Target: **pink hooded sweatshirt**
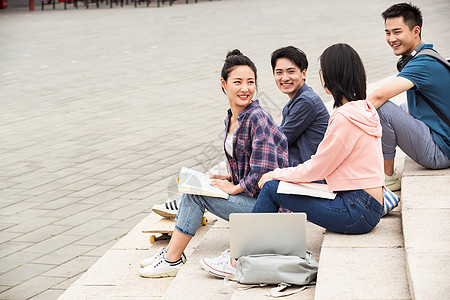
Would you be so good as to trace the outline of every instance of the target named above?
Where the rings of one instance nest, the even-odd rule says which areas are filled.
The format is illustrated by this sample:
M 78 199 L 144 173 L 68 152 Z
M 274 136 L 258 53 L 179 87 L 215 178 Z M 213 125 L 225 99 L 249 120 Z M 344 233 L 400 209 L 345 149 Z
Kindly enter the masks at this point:
M 317 152 L 311 159 L 295 167 L 274 170 L 272 179 L 295 183 L 302 183 L 325 179 L 327 180 L 329 191 L 355 190 L 384 186 L 384 172 L 381 139 L 382 132 L 381 127 L 376 109 L 366 100 L 349 102 L 336 109 L 330 118 L 327 130 L 323 141 L 319 144 Z

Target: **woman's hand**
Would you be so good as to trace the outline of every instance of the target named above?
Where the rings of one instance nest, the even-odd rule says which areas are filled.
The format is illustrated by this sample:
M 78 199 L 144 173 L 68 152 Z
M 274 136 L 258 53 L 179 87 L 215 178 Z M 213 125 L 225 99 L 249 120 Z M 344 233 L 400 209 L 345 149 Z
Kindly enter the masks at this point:
M 213 174 L 208 177 L 211 179 L 217 179 L 231 181 L 231 175 L 229 174 L 223 175 Z
M 261 190 L 263 186 L 267 181 L 273 180 L 273 171 L 271 171 L 269 172 L 264 174 L 260 179 L 258 183 L 258 186 Z
M 218 188 L 227 193 L 231 195 L 235 195 L 240 193 L 243 191 L 240 185 L 235 185 L 231 182 L 227 180 L 218 179 L 211 182 L 210 185 L 218 187 Z

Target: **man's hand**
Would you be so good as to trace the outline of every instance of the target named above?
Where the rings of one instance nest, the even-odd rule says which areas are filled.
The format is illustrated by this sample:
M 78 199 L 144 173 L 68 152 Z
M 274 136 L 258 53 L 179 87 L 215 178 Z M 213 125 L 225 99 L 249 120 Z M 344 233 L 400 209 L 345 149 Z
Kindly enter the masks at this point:
M 401 77 L 397 77 L 391 81 L 383 86 L 379 88 L 367 97 L 367 100 L 372 103 L 377 110 L 381 106 L 388 100 L 394 97 L 403 92 L 408 90 L 415 85 L 409 80 L 405 78 Z
M 273 179 L 273 171 L 271 171 L 269 172 L 264 174 L 260 179 L 258 183 L 259 188 L 262 189 L 263 186 L 266 181 L 274 180 Z

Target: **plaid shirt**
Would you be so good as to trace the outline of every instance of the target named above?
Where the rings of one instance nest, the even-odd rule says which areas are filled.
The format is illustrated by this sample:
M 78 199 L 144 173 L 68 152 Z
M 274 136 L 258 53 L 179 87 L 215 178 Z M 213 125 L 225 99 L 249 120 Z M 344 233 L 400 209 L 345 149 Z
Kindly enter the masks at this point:
M 256 198 L 259 193 L 258 182 L 262 175 L 277 168 L 288 167 L 288 147 L 287 140 L 283 133 L 281 132 L 270 114 L 259 106 L 259 100 L 254 100 L 238 115 L 239 126 L 233 136 L 233 157 L 231 157 L 225 152 L 230 168 L 230 172 L 232 181 L 235 185 L 239 184 L 245 193 Z M 225 120 L 225 140 L 227 134 L 229 121 L 232 114 L 229 108 L 228 114 Z

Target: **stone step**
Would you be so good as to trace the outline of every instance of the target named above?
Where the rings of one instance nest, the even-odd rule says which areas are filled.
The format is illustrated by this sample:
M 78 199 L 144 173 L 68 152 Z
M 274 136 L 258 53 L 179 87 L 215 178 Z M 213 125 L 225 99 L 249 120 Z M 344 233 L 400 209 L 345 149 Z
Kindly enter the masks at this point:
M 438 170 L 426 170 L 407 157 L 405 164 L 402 180 L 402 197 L 403 207 L 402 216 L 404 240 L 406 255 L 407 273 L 411 295 L 413 299 L 442 299 L 449 296 L 450 288 L 450 281 L 448 280 L 450 260 L 450 237 L 448 233 L 450 229 L 450 204 L 449 200 L 450 188 L 450 169 Z
M 382 219 L 378 225 L 370 233 L 362 235 L 346 235 L 338 234 L 327 231 L 324 238 L 320 258 L 315 299 L 410 299 L 410 297 L 406 275 L 405 254 L 401 226 L 401 213 L 398 208 Z
M 152 245 L 149 241 L 150 234 L 145 234 L 141 232 L 151 227 L 150 225 L 161 218 L 153 212 L 137 225 L 124 237 L 120 240 L 97 261 L 79 280 L 74 283 L 60 296 L 59 300 L 88 299 L 109 299 L 114 298 L 125 299 L 161 299 L 174 278 L 149 279 L 140 277 L 138 273 L 140 266 L 140 261 L 154 255 L 159 247 L 167 245 L 168 241 L 159 241 Z M 208 231 L 213 228 L 214 216 L 207 213 L 205 216 L 212 222 L 205 226 L 200 226 L 195 237 L 191 241 L 185 251 L 186 255 L 189 257 Z

